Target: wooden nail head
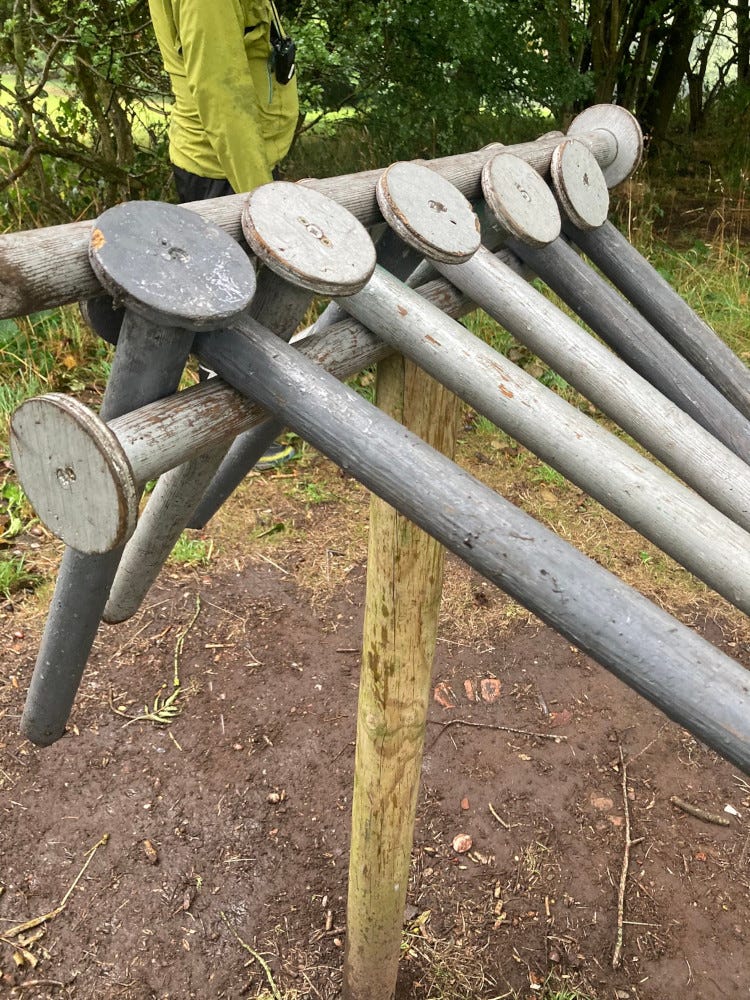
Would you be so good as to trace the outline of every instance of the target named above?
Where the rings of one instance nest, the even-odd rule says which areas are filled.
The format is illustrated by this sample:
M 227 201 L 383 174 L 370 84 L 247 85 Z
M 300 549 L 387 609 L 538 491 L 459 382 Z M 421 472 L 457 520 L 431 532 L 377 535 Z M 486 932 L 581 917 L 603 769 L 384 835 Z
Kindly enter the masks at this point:
M 550 165 L 550 173 L 554 189 L 566 216 L 580 229 L 586 231 L 598 228 L 606 221 L 609 209 L 609 192 L 604 175 L 596 159 L 587 146 L 578 140 L 570 139 L 561 143 L 553 153 Z
M 569 128 L 567 134 L 572 137 L 599 131 L 607 132 L 614 140 L 616 147 L 616 153 L 613 160 L 602 168 L 607 185 L 611 189 L 629 177 L 640 163 L 643 151 L 643 134 L 635 117 L 623 107 L 610 104 L 599 104 L 586 109 L 575 118 Z
M 482 188 L 486 202 L 506 232 L 530 246 L 541 247 L 549 244 L 560 235 L 561 225 L 559 210 L 551 191 L 538 172 L 527 162 L 510 153 L 500 153 L 485 165 L 482 172 Z
M 398 236 L 428 258 L 446 263 L 460 263 L 470 258 L 477 250 L 481 242 L 479 222 L 469 202 L 451 182 L 427 167 L 413 162 L 397 162 L 385 170 L 379 179 L 376 188 L 376 196 L 383 216 Z
M 99 418 L 75 398 L 59 394 L 50 394 L 25 401 L 15 412 L 11 424 L 10 446 L 13 459 L 24 489 L 40 520 L 56 535 L 77 551 L 91 553 L 108 552 L 124 542 L 134 531 L 138 513 L 139 492 L 127 457 L 117 438 Z
M 367 231 L 351 213 L 327 197 L 312 189 L 286 182 L 273 182 L 256 189 L 250 194 L 242 218 L 243 231 L 248 243 L 258 257 L 274 271 L 293 283 L 314 292 L 333 296 L 354 294 L 365 285 L 374 271 L 376 260 L 375 249 Z
M 89 246 L 89 256 L 92 267 L 102 285 L 118 305 L 124 305 L 145 318 L 164 325 L 193 330 L 211 329 L 235 317 L 248 306 L 255 292 L 255 273 L 245 252 L 230 236 L 184 207 L 145 201 L 121 204 L 104 212 L 93 226 Z

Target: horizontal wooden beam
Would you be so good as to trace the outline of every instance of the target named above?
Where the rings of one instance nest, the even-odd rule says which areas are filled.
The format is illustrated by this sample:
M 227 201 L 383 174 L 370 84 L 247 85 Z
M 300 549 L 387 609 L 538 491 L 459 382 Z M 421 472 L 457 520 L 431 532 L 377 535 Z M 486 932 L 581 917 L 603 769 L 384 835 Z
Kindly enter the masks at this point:
M 75 302 L 97 294 L 102 290 L 89 264 L 87 249 L 94 222 L 83 221 L 65 225 L 0 235 L 0 318 L 19 316 Z M 346 207 L 367 227 L 381 220 L 375 196 L 375 187 L 381 169 L 331 178 L 299 182 L 322 192 Z M 495 145 L 473 152 L 427 161 L 430 167 L 453 182 L 468 197 L 479 198 L 481 168 L 499 146 Z M 240 220 L 246 195 L 240 194 L 222 198 L 190 203 L 187 207 L 222 229 L 238 241 L 242 240 Z M 590 147 L 598 162 L 605 167 L 616 160 L 621 148 L 614 130 L 619 126 L 609 122 L 610 109 L 606 105 L 601 127 L 597 127 L 597 117 L 592 117 L 588 130 L 576 136 Z M 561 137 L 558 131 L 538 140 L 509 147 L 543 173 L 548 169 L 551 156 Z

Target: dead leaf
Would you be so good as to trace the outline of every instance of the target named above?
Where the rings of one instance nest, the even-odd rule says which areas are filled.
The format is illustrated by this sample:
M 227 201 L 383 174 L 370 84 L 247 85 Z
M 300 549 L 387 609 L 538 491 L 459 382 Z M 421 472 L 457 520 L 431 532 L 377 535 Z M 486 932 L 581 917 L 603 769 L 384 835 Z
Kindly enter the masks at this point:
M 481 696 L 484 701 L 488 703 L 494 703 L 500 697 L 501 689 L 501 681 L 496 678 L 483 678 L 480 684 L 481 692 Z
M 457 706 L 456 696 L 448 682 L 442 681 L 434 688 L 434 700 L 438 702 L 444 709 L 451 709 Z
M 572 714 L 568 709 L 564 709 L 558 712 L 552 712 L 549 716 L 549 724 L 551 728 L 558 728 L 566 726 L 570 724 L 573 718 Z
M 156 848 L 150 840 L 147 839 L 143 841 L 143 847 L 144 853 L 149 864 L 154 865 L 158 864 L 159 856 Z
M 462 833 L 457 835 L 453 838 L 452 845 L 454 851 L 459 854 L 464 854 L 471 850 L 473 843 L 472 838 L 467 834 Z
M 590 800 L 593 807 L 599 811 L 605 812 L 611 810 L 614 804 L 612 799 L 603 796 L 598 797 L 592 794 Z

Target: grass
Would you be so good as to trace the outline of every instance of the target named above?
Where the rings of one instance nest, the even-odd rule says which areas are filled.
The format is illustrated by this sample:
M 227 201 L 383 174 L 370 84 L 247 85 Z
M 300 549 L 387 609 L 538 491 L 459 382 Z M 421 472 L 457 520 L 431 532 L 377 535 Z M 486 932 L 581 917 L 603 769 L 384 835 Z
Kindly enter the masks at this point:
M 99 398 L 103 392 L 110 368 L 111 348 L 88 331 L 81 320 L 76 307 L 66 307 L 58 310 L 49 310 L 26 317 L 0 320 L 0 458 L 8 455 L 7 425 L 12 412 L 24 399 L 47 392 L 70 392 L 88 398 Z
M 15 594 L 23 590 L 32 590 L 43 581 L 42 575 L 27 569 L 25 563 L 25 556 L 0 557 L 0 595 L 8 601 Z
M 8 541 L 14 538 L 34 525 L 37 520 L 34 516 L 25 494 L 20 484 L 8 475 L 0 486 L 0 540 Z
M 174 546 L 169 558 L 170 562 L 183 566 L 194 567 L 207 565 L 211 560 L 213 553 L 213 542 L 200 538 L 192 538 L 184 531 Z

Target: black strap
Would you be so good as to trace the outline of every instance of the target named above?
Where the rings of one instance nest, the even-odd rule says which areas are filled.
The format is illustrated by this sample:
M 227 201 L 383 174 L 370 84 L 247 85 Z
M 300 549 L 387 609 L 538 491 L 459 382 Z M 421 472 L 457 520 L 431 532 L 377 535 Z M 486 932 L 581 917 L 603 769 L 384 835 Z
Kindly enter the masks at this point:
M 272 13 L 273 24 L 278 34 L 279 39 L 283 40 L 287 37 L 282 26 L 280 18 L 274 0 L 270 0 L 270 5 Z

